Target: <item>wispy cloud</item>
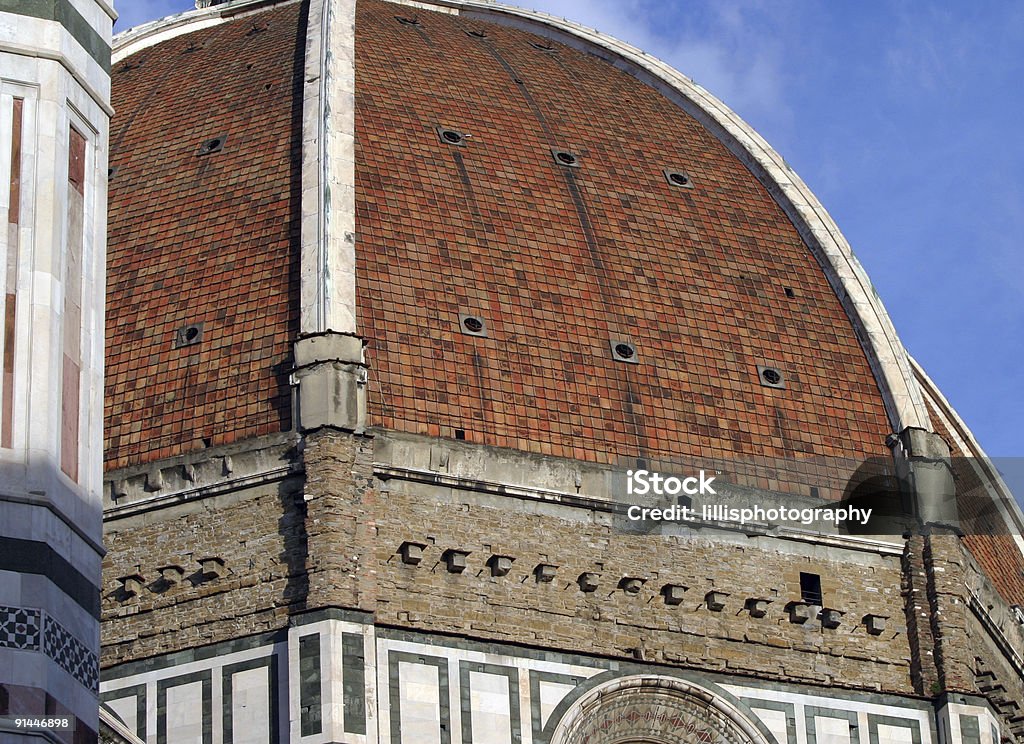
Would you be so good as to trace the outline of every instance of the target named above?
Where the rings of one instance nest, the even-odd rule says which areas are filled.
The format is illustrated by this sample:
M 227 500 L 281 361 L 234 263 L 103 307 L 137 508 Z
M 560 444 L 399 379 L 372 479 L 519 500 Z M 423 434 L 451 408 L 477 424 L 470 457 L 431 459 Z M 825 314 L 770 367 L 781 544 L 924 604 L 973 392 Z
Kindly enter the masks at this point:
M 893 23 L 884 31 L 888 36 L 888 48 L 885 55 L 889 76 L 885 83 L 891 87 L 914 86 L 925 92 L 933 92 L 949 86 L 959 87 L 967 82 L 950 72 L 962 64 L 978 46 L 979 40 L 976 27 L 964 24 L 950 10 L 935 6 L 916 6 L 912 9 L 901 5 L 895 8 Z
M 790 15 L 785 3 L 773 4 L 770 9 L 761 3 L 742 2 L 696 3 L 595 0 L 548 0 L 522 4 L 580 22 L 621 39 L 666 61 L 710 91 L 743 116 L 784 120 L 791 115 L 791 104 L 786 98 L 786 74 L 783 62 L 785 49 L 776 28 Z

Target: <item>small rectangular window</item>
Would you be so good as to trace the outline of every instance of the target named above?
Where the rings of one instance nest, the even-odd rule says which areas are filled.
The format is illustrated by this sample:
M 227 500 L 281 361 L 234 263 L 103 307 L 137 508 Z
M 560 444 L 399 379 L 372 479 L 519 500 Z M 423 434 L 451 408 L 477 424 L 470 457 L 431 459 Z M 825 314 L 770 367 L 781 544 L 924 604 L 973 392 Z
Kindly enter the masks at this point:
M 800 577 L 801 600 L 809 605 L 823 606 L 823 601 L 820 576 L 817 574 L 801 572 Z

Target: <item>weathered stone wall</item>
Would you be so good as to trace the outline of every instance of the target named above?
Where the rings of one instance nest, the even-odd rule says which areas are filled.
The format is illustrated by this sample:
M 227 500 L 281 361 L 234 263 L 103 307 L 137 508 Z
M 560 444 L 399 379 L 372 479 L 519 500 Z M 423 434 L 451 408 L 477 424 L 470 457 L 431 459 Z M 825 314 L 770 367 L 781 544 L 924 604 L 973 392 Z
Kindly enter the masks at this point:
M 1013 667 L 990 634 L 978 627 L 969 649 L 974 654 L 975 670 L 975 684 L 980 695 L 985 698 L 999 717 L 1005 732 L 1012 736 L 1012 741 L 1024 742 L 1024 682 L 1019 671 Z
M 1024 635 L 1019 618 L 1003 598 L 970 552 L 967 541 L 948 530 L 933 528 L 926 533 L 912 535 L 908 541 L 905 558 L 908 605 L 907 618 L 918 691 L 931 697 L 944 692 L 983 696 L 1001 718 L 1004 731 L 1021 741 L 1024 736 L 1024 683 L 1021 676 Z
M 954 535 L 912 537 L 901 557 L 887 549 L 853 549 L 764 536 L 626 535 L 616 531 L 604 517 L 573 505 L 540 503 L 405 480 L 381 480 L 373 474 L 374 438 L 322 431 L 308 436 L 303 449 L 305 484 L 295 479 L 259 491 L 222 495 L 116 520 L 108 526 L 104 605 L 104 666 L 286 626 L 289 615 L 325 606 L 372 611 L 378 624 L 582 653 L 641 660 L 792 682 L 930 696 L 945 690 L 978 693 L 978 672 L 988 670 L 1002 679 L 1008 672 L 970 608 L 971 563 Z M 814 608 L 805 622 L 795 622 L 790 605 L 801 600 L 800 572 L 820 575 L 824 606 L 839 611 L 838 626 L 830 628 Z M 200 561 L 211 556 L 225 561 L 221 577 L 203 577 Z M 180 582 L 165 586 L 159 570 L 170 563 L 186 569 Z M 423 545 L 419 562 L 405 562 L 401 548 L 406 543 Z M 128 596 L 120 576 L 142 575 L 136 596 Z M 450 571 L 446 551 L 462 554 L 466 567 Z M 513 559 L 507 573 L 492 570 L 494 555 Z M 665 585 L 684 587 L 677 604 L 666 601 Z M 540 565 L 554 567 L 550 582 L 537 577 Z M 884 619 L 884 629 L 869 630 L 868 615 Z M 720 592 L 721 607 L 709 607 L 708 592 Z M 597 585 L 585 592 L 578 579 L 584 573 Z M 768 600 L 760 617 L 749 601 Z M 638 579 L 635 593 L 624 588 L 623 579 Z
M 942 691 L 971 693 L 975 692 L 974 661 L 968 640 L 972 634 L 973 620 L 970 616 L 969 603 L 965 601 L 968 595 L 967 556 L 960 538 L 954 534 L 937 532 L 926 536 L 924 543 L 924 557 L 929 576 L 928 596 L 931 602 L 931 620 L 935 645 L 935 655 Z
M 378 503 L 372 471 L 373 439 L 325 431 L 307 436 L 303 455 L 306 471 L 305 497 L 307 508 L 309 608 L 330 606 L 373 611 L 376 593 L 374 564 L 375 524 L 379 510 L 386 510 L 389 505 Z
M 305 490 L 299 477 L 273 484 L 190 501 L 109 520 L 106 526 L 107 555 L 103 567 L 103 667 L 285 627 L 291 614 L 328 606 L 374 610 L 374 569 L 365 558 L 373 555 L 374 493 L 372 486 L 372 439 L 341 434 L 311 434 L 305 442 L 305 458 L 310 464 Z M 201 560 L 214 557 L 224 561 L 220 576 L 204 576 Z M 183 569 L 182 575 L 171 584 L 160 569 L 176 565 Z M 133 576 L 142 577 L 137 585 L 121 579 Z
M 957 613 L 959 625 L 943 621 L 942 629 L 957 649 L 957 668 L 962 678 L 951 680 L 984 697 L 1001 719 L 1004 733 L 1010 735 L 1013 741 L 1024 741 L 1024 630 L 1019 609 L 1009 605 L 1003 597 L 1001 588 L 989 579 L 989 566 L 973 555 L 974 546 L 967 540 L 954 542 L 947 536 L 942 536 L 942 541 L 932 552 L 948 556 L 946 564 L 942 566 L 945 580 L 956 593 L 951 595 L 949 603 Z M 973 679 L 963 680 L 967 674 L 973 674 Z
M 589 519 L 584 510 L 575 518 L 526 511 L 523 502 L 509 498 L 502 507 L 474 503 L 472 494 L 403 483 L 374 484 L 367 476 L 370 454 L 365 440 L 326 434 L 311 441 L 305 451 L 310 549 L 310 606 L 328 603 L 375 610 L 377 623 L 588 653 L 646 660 L 776 679 L 905 693 L 911 692 L 910 651 L 904 624 L 900 557 L 847 551 L 778 541 L 744 543 L 668 536 L 628 536 Z M 802 624 L 791 622 L 787 604 L 800 599 L 800 571 L 820 574 L 825 605 L 843 612 L 838 628 L 825 628 L 816 616 Z M 443 556 L 446 550 L 467 551 L 467 567 L 460 573 L 450 572 Z M 425 544 L 420 564 L 405 564 L 399 551 L 404 542 Z M 508 575 L 493 576 L 488 562 L 494 554 L 515 558 Z M 680 605 L 668 605 L 660 592 L 666 583 L 687 586 Z M 885 632 L 870 635 L 863 620 L 868 613 L 888 618 Z M 748 598 L 772 599 L 765 617 L 753 617 L 746 607 Z M 712 590 L 728 593 L 721 611 L 709 610 L 704 596 Z M 534 572 L 539 563 L 558 566 L 551 583 L 539 582 Z M 584 572 L 598 573 L 596 591 L 583 592 L 576 580 Z M 644 580 L 635 596 L 619 587 L 625 576 Z M 349 491 L 345 478 L 354 472 L 356 480 Z
M 103 667 L 287 626 L 288 614 L 302 608 L 306 592 L 305 567 L 306 542 L 304 510 L 298 484 L 285 482 L 256 491 L 208 498 L 116 521 L 107 525 L 102 614 Z M 224 561 L 220 577 L 204 576 L 200 560 L 213 557 Z M 180 581 L 169 585 L 158 570 L 173 563 L 184 569 Z M 119 577 L 140 575 L 143 580 L 131 597 Z
M 613 535 L 608 528 L 480 507 L 418 503 L 417 499 L 391 496 L 379 522 L 377 622 L 605 655 L 629 657 L 760 676 L 891 691 L 909 691 L 909 652 L 905 632 L 896 627 L 876 637 L 868 634 L 860 618 L 870 612 L 898 619 L 901 613 L 899 566 L 865 568 L 703 540 Z M 828 604 L 846 612 L 840 627 L 828 630 L 812 619 L 802 625 L 791 622 L 784 605 L 800 598 L 799 571 L 820 572 Z M 429 544 L 420 566 L 405 566 L 395 551 L 406 539 Z M 441 558 L 447 548 L 471 551 L 466 571 L 450 574 Z M 492 577 L 485 561 L 494 553 L 516 558 L 508 576 Z M 668 606 L 659 592 L 667 582 L 689 587 L 680 606 Z M 747 598 L 775 598 L 764 618 L 755 618 L 744 608 Z M 540 562 L 559 566 L 552 583 L 538 583 L 532 571 Z M 705 605 L 705 594 L 713 589 L 728 593 L 723 610 L 714 612 Z M 582 572 L 599 573 L 598 589 L 584 594 L 575 581 Z M 623 576 L 647 580 L 638 595 L 630 595 L 618 587 Z

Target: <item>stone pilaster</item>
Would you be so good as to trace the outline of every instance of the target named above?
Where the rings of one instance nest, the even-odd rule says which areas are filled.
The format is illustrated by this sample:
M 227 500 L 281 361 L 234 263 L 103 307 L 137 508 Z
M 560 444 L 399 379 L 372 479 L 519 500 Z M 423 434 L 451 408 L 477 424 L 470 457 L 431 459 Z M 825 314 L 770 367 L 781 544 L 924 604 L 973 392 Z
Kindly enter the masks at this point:
M 913 495 L 916 514 L 922 523 L 955 526 L 958 520 L 955 488 L 949 447 L 938 434 L 923 429 L 907 427 L 891 440 L 898 474 Z
M 958 535 L 948 530 L 936 528 L 926 532 L 923 541 L 923 556 L 928 582 L 928 597 L 931 608 L 931 620 L 934 643 L 934 655 L 941 692 L 975 693 L 975 669 L 972 647 L 966 557 Z
M 942 690 L 935 658 L 935 641 L 931 619 L 932 605 L 929 595 L 929 573 L 925 565 L 925 538 L 920 533 L 908 536 L 903 557 L 903 588 L 908 637 L 911 654 L 911 676 L 915 691 L 922 695 L 933 695 Z
M 306 520 L 308 589 L 307 608 L 334 607 L 374 611 L 376 599 L 376 571 L 374 563 L 376 492 L 372 470 L 372 440 L 362 436 L 324 429 L 306 436 L 303 456 L 306 475 L 305 499 L 307 510 Z
M 361 432 L 365 426 L 367 369 L 363 357 L 362 340 L 356 335 L 335 333 L 324 333 L 303 338 L 296 342 L 294 349 L 296 369 L 292 377 L 298 388 L 298 429 L 307 432 L 326 427 L 353 432 Z

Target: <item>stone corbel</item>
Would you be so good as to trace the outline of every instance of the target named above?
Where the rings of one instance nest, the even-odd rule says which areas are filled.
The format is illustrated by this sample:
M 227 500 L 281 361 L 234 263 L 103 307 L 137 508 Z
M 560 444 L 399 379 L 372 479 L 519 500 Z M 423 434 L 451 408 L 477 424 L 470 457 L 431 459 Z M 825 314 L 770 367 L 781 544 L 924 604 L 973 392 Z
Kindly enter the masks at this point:
M 923 524 L 938 524 L 953 527 L 957 527 L 958 517 L 956 493 L 949 447 L 938 434 L 919 428 L 908 427 L 888 440 L 892 448 L 898 476 L 913 496 L 917 516 Z
M 327 332 L 300 338 L 294 345 L 295 367 L 292 379 L 298 390 L 298 429 L 305 432 L 327 427 L 362 434 L 366 421 L 366 393 L 367 367 L 364 360 L 362 339 L 354 334 Z

